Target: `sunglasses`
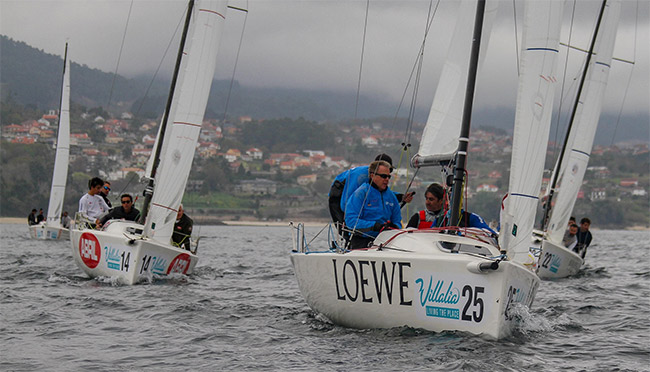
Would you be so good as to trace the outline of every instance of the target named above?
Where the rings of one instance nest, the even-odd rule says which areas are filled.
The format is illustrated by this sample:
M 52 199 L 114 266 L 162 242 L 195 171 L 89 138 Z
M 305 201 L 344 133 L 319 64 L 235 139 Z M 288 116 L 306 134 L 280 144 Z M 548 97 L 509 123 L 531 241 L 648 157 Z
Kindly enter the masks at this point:
M 128 204 L 133 203 L 129 200 L 122 200 L 121 203 L 124 204 Z
M 103 188 L 106 190 L 110 191 L 111 189 L 108 187 L 104 186 Z
M 381 177 L 383 179 L 390 179 L 391 177 L 391 175 L 389 174 L 380 174 L 376 173 L 375 175 Z

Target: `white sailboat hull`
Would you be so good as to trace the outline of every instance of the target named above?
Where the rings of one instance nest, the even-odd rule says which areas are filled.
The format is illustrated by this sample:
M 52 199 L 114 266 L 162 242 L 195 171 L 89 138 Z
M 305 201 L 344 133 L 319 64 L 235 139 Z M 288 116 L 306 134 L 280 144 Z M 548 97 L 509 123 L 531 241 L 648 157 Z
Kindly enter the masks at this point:
M 50 226 L 45 223 L 38 224 L 29 226 L 30 237 L 34 239 L 53 240 L 67 240 L 70 238 L 70 234 L 69 229 L 64 228 L 60 226 Z
M 575 275 L 580 269 L 584 262 L 581 256 L 571 250 L 559 245 L 557 245 L 547 240 L 543 240 L 540 257 L 539 257 L 537 273 L 541 279 L 557 279 Z
M 479 263 L 494 262 L 485 256 L 467 253 L 452 253 L 439 247 L 440 238 L 465 245 L 482 246 L 488 253 L 487 245 L 470 238 L 411 230 L 407 232 L 389 232 L 381 233 L 374 244 L 389 243 L 381 250 L 376 246 L 367 250 L 355 250 L 343 254 L 334 252 L 312 253 L 292 252 L 291 259 L 300 289 L 306 301 L 311 308 L 337 324 L 353 328 L 386 328 L 406 326 L 434 331 L 458 331 L 486 335 L 493 338 L 502 338 L 509 334 L 514 323 L 513 306 L 518 303 L 527 306 L 532 304 L 539 282 L 538 276 L 520 264 L 509 261 L 499 262 L 498 269 L 481 272 L 477 269 Z M 499 251 L 492 247 L 492 253 Z
M 72 253 L 76 263 L 90 278 L 101 277 L 108 277 L 115 278 L 122 284 L 131 285 L 150 278 L 154 275 L 163 276 L 174 274 L 191 274 L 198 261 L 198 256 L 186 250 L 167 244 L 166 245 L 152 239 L 142 238 L 143 226 L 131 221 L 110 221 L 103 230 L 94 230 L 88 229 L 71 231 L 71 239 Z

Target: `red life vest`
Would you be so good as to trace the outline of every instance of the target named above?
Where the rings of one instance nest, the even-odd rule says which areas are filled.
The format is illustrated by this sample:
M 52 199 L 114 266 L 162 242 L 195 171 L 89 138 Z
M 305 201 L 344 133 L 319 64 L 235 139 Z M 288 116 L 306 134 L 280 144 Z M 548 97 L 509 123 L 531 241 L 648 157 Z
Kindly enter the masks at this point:
M 426 221 L 426 212 L 425 210 L 421 210 L 419 213 L 419 220 L 418 229 L 424 229 L 431 228 L 433 224 L 433 221 Z

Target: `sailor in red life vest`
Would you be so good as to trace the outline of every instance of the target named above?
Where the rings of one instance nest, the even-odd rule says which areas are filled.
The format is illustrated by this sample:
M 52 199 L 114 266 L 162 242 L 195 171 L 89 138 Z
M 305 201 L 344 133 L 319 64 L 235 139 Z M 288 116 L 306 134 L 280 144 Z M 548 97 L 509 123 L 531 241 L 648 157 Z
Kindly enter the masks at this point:
M 426 209 L 417 213 L 411 217 L 407 226 L 416 228 L 423 229 L 447 226 L 447 219 L 445 215 L 445 208 L 443 208 L 445 201 L 445 192 L 441 184 L 433 183 L 427 189 L 425 193 L 425 203 Z M 458 227 L 471 227 L 485 230 L 485 232 L 496 236 L 496 234 L 478 214 L 465 211 L 461 209 L 460 218 L 458 222 Z
M 421 229 L 429 228 L 433 227 L 434 221 L 442 222 L 443 218 L 444 190 L 442 186 L 436 182 L 427 187 L 425 194 L 425 205 L 426 209 L 414 214 L 410 219 L 406 227 L 411 227 Z

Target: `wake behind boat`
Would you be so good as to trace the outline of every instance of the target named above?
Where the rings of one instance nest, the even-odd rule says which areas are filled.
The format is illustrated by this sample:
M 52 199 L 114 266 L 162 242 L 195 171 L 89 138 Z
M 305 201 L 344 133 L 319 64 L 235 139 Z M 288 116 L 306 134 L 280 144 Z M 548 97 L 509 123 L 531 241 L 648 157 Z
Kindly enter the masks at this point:
M 125 284 L 134 284 L 153 275 L 167 275 L 175 273 L 191 274 L 199 258 L 194 252 L 184 250 L 172 244 L 171 239 L 177 214 L 189 175 L 217 62 L 216 58 L 226 13 L 226 1 L 190 1 L 167 105 L 158 136 L 148 185 L 145 191 L 144 224 L 128 221 L 108 221 L 100 231 L 81 223 L 83 218 L 78 214 L 76 218 L 83 227 L 71 231 L 72 252 L 78 266 L 90 277 L 112 277 Z
M 69 228 L 63 226 L 61 222 L 67 177 L 69 157 L 70 129 L 70 62 L 67 55 L 68 47 L 66 42 L 64 57 L 64 63 L 62 89 L 59 118 L 56 153 L 49 201 L 47 213 L 47 218 L 43 221 L 37 224 L 29 226 L 30 237 L 37 239 L 69 240 Z
M 318 251 L 307 243 L 302 224 L 294 226 L 294 246 L 291 259 L 301 292 L 311 308 L 338 324 L 356 328 L 378 328 L 409 326 L 434 331 L 460 331 L 500 338 L 508 336 L 516 322 L 515 309 L 520 306 L 531 307 L 539 284 L 528 254 L 529 244 L 518 245 L 511 239 L 497 244 L 491 235 L 481 230 L 459 227 L 466 166 L 471 110 L 483 25 L 485 2 L 462 1 L 460 14 L 429 117 L 420 144 L 419 152 L 410 163 L 415 167 L 442 166 L 445 171 L 453 170 L 452 206 L 447 214 L 449 226 L 419 230 L 392 230 L 380 232 L 370 248 L 349 251 L 332 242 L 326 251 Z M 557 47 L 558 38 L 548 37 L 560 31 L 550 19 L 559 22 L 558 7 L 549 2 L 527 2 L 525 39 L 537 47 Z M 534 87 L 546 89 L 544 84 L 521 84 L 521 79 L 543 79 L 554 68 L 555 58 L 548 58 L 542 62 L 528 64 L 520 79 L 519 95 L 527 99 L 541 95 Z M 512 217 L 521 223 L 522 228 L 532 230 L 532 220 L 521 207 L 511 210 Z M 474 33 L 468 29 L 465 17 L 476 13 Z M 537 122 L 520 120 L 520 127 L 533 126 Z

